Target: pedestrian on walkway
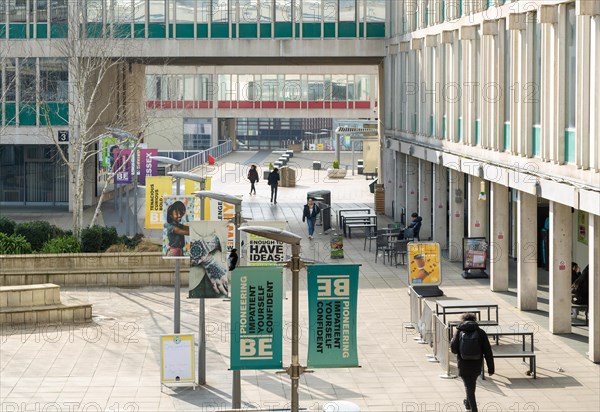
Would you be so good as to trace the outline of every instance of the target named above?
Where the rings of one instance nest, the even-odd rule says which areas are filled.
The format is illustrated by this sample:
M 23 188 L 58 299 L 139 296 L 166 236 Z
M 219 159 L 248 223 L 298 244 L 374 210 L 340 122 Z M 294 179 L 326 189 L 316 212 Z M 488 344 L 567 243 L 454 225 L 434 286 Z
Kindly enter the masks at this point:
M 280 176 L 278 172 L 278 168 L 274 168 L 270 173 L 268 179 L 268 183 L 271 187 L 271 203 L 273 203 L 277 204 L 277 195 L 278 185 L 280 180 Z
M 251 166 L 247 176 L 251 184 L 250 193 L 251 196 L 253 194 L 256 195 L 256 190 L 255 185 L 259 180 L 259 176 L 256 167 L 257 166 L 253 164 Z
M 302 218 L 303 222 L 306 221 L 308 226 L 308 238 L 312 240 L 317 216 L 321 209 L 315 203 L 313 198 L 309 196 L 307 203 L 304 207 Z
M 455 334 L 450 344 L 452 353 L 457 354 L 457 359 L 459 375 L 462 379 L 465 387 L 466 397 L 463 402 L 466 409 L 473 412 L 477 412 L 477 405 L 475 395 L 477 376 L 481 373 L 482 369 L 483 358 L 485 358 L 488 370 L 488 375 L 492 376 L 495 371 L 493 354 L 486 332 L 480 329 L 477 323 L 475 314 L 471 313 L 465 313 L 462 317 L 462 322 L 458 326 Z

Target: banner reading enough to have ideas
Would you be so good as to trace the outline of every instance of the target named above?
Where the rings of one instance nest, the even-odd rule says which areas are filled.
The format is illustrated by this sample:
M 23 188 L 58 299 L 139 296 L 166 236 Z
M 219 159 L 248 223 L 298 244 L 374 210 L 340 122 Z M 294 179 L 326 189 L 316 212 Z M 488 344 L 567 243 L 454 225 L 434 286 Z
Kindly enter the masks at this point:
M 317 368 L 358 367 L 357 351 L 357 339 L 356 326 L 359 265 L 310 265 L 307 269 L 309 316 L 309 342 L 307 366 Z
M 231 348 L 231 370 L 237 370 L 278 369 L 282 367 L 282 342 L 283 328 L 282 319 L 283 283 L 282 268 L 276 267 L 258 267 L 238 266 L 231 274 L 231 325 L 232 329 Z

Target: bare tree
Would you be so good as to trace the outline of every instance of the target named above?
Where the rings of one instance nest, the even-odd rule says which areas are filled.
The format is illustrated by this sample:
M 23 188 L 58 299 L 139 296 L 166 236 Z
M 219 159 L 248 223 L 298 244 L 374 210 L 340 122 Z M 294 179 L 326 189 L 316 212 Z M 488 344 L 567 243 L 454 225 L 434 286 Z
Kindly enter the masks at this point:
M 129 42 L 112 38 L 109 33 L 104 33 L 98 38 L 90 38 L 80 31 L 85 25 L 84 2 L 71 2 L 69 33 L 67 38 L 53 40 L 56 49 L 68 63 L 68 122 L 68 152 L 60 149 L 66 143 L 60 139 L 50 118 L 57 115 L 46 101 L 40 100 L 41 114 L 47 118 L 46 123 L 61 159 L 68 168 L 71 188 L 73 223 L 73 234 L 79 238 L 83 226 L 84 192 L 86 179 L 93 167 L 97 167 L 94 161 L 98 153 L 101 139 L 106 136 L 106 127 L 113 126 L 125 130 L 135 136 L 141 136 L 147 125 L 147 121 L 142 121 L 142 111 L 143 82 L 141 90 L 137 90 L 125 80 L 131 75 L 133 63 L 126 60 Z M 138 97 L 128 102 L 129 97 L 137 93 Z M 134 150 L 140 142 L 135 141 L 133 145 Z M 112 176 L 118 171 L 111 171 Z M 102 193 L 100 202 L 106 189 Z

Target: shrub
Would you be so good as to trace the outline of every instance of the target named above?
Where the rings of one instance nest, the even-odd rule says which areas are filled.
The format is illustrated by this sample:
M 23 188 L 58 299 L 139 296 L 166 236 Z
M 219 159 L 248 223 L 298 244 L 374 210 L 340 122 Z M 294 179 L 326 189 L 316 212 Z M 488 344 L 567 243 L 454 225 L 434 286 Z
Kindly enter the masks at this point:
M 339 162 L 338 160 L 334 160 L 333 163 L 333 169 L 339 169 Z
M 151 241 L 144 239 L 136 246 L 135 251 L 140 252 L 159 252 L 162 250 L 162 246 L 151 242 Z
M 45 243 L 49 240 L 64 234 L 62 230 L 51 224 L 46 221 L 31 221 L 17 224 L 15 228 L 15 234 L 23 236 L 30 244 L 34 251 L 39 251 Z
M 0 233 L 3 233 L 9 236 L 13 234 L 15 229 L 16 223 L 12 220 L 8 218 L 0 216 Z
M 81 251 L 90 253 L 103 252 L 107 250 L 112 245 L 118 243 L 119 238 L 115 227 L 102 227 L 98 225 L 81 230 Z
M 117 243 L 120 244 L 124 245 L 129 249 L 134 249 L 141 241 L 144 235 L 139 233 L 137 234 L 130 238 L 130 237 L 124 235 L 119 237 Z
M 270 162 L 268 166 L 269 170 L 273 170 L 274 168 L 274 166 L 272 162 Z
M 80 250 L 80 246 L 79 242 L 75 237 L 71 236 L 62 236 L 52 239 L 51 239 L 44 244 L 41 249 L 41 253 L 78 253 Z
M 105 252 L 108 253 L 127 252 L 129 251 L 129 249 L 125 244 L 119 243 L 120 244 L 115 244 L 110 246 Z
M 15 254 L 29 254 L 33 251 L 31 245 L 24 236 L 14 234 L 9 236 L 3 233 L 0 233 L 0 254 L 12 255 Z

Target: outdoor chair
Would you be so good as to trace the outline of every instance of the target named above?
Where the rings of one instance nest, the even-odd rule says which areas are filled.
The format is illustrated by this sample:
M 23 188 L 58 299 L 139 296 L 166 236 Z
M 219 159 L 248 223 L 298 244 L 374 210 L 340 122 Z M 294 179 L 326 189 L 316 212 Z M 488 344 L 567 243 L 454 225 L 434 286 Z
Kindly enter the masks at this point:
M 378 255 L 380 251 L 383 253 L 383 260 L 385 265 L 386 256 L 391 258 L 392 247 L 390 247 L 389 238 L 386 234 L 377 234 L 376 239 L 376 245 L 375 262 L 377 262 Z

